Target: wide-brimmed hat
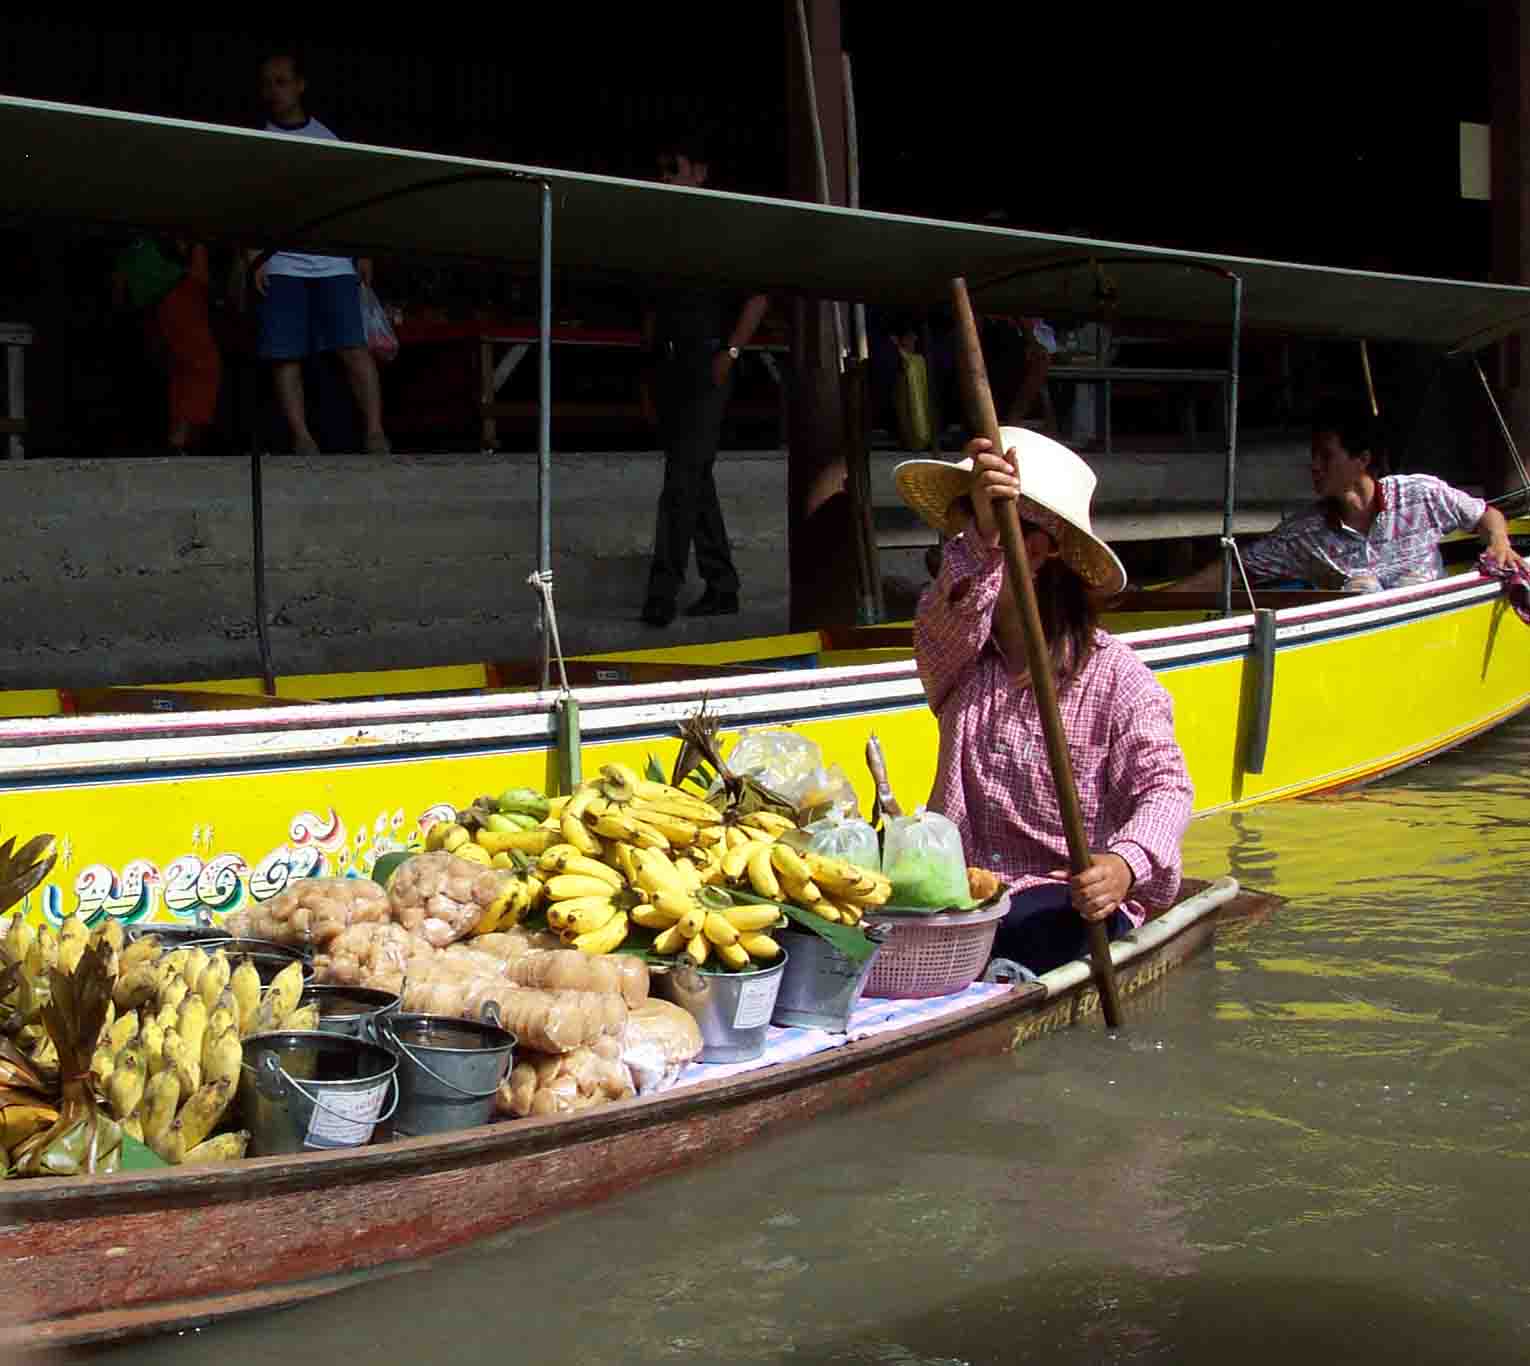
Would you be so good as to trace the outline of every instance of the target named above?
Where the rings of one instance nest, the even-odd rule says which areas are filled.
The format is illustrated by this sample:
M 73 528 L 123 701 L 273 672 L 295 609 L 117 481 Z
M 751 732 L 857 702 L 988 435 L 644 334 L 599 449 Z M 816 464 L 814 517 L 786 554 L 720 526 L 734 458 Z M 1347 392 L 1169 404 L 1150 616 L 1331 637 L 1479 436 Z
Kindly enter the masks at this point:
M 1061 557 L 1092 589 L 1115 594 L 1126 588 L 1127 576 L 1116 554 L 1091 530 L 1090 503 L 1097 479 L 1090 467 L 1068 447 L 1029 429 L 1006 427 L 1000 429 L 1005 451 L 1016 450 L 1022 494 L 1019 500 L 1020 517 L 1044 527 L 1058 543 Z M 953 506 L 971 491 L 973 462 L 970 458 L 957 462 L 919 458 L 899 463 L 894 473 L 900 497 L 927 523 L 949 537 L 963 531 L 964 521 Z

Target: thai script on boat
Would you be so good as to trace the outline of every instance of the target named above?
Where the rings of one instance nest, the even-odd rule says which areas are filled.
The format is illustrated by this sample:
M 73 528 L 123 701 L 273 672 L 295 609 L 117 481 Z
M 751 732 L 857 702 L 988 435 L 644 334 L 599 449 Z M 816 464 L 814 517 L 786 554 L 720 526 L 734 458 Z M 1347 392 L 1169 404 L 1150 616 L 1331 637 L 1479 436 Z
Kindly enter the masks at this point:
M 432 804 L 410 827 L 403 808 L 381 813 L 351 830 L 332 806 L 325 817 L 307 809 L 291 819 L 285 839 L 252 863 L 235 851 L 215 852 L 215 829 L 207 824 L 192 830 L 192 849 L 161 865 L 148 858 L 134 858 L 118 869 L 104 863 L 90 863 L 73 876 L 74 906 L 65 908 L 60 886 L 51 884 L 42 891 L 42 914 L 56 922 L 72 911 L 93 925 L 108 917 L 129 924 L 156 919 L 191 920 L 206 912 L 218 918 L 253 902 L 268 900 L 301 878 L 328 876 L 368 877 L 381 855 L 420 847 L 425 832 L 437 821 L 455 817 L 450 804 Z M 72 851 L 65 842 L 63 863 L 72 863 Z M 68 886 L 68 874 L 55 882 Z

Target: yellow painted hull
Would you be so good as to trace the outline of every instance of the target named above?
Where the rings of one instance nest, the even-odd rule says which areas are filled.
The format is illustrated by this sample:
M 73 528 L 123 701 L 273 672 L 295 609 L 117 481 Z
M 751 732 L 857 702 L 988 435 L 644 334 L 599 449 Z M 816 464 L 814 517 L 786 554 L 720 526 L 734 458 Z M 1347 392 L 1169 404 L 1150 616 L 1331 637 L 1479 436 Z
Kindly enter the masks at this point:
M 0 834 L 56 833 L 64 853 L 53 879 L 27 903 L 32 914 L 174 920 L 208 909 L 216 915 L 270 896 L 300 875 L 365 875 L 379 854 L 418 843 L 422 827 L 447 808 L 513 785 L 550 786 L 556 771 L 550 696 L 502 694 L 350 703 L 272 710 L 0 721 Z M 1494 585 L 1467 575 L 1444 583 L 1280 614 L 1267 761 L 1261 774 L 1245 766 L 1259 664 L 1252 651 L 1249 617 L 1127 635 L 1170 692 L 1201 813 L 1331 789 L 1373 778 L 1461 742 L 1530 704 L 1530 632 L 1505 607 Z M 652 754 L 667 768 L 675 753 L 674 725 L 706 700 L 730 731 L 785 724 L 820 743 L 827 763 L 839 763 L 868 807 L 871 794 L 862 756 L 869 733 L 881 736 L 895 790 L 912 806 L 931 788 L 938 735 L 910 660 L 895 658 L 850 667 L 791 670 L 700 682 L 589 689 L 580 694 L 586 770 L 613 758 L 641 767 Z M 784 637 L 766 648 L 786 656 L 804 641 Z

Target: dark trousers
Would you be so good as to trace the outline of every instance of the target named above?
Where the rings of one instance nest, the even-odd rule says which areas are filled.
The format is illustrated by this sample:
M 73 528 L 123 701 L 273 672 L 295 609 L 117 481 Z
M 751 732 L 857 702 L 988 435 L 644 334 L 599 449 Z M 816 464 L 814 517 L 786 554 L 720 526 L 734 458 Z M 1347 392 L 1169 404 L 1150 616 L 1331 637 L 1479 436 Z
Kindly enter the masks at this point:
M 693 544 L 700 578 L 715 592 L 736 593 L 739 588 L 714 477 L 714 468 L 731 381 L 719 388 L 712 380 L 713 350 L 666 361 L 659 369 L 655 395 L 665 459 L 664 480 L 660 497 L 648 597 L 674 602 L 684 582 Z
M 1072 907 L 1068 887 L 1064 884 L 1038 886 L 1013 896 L 1008 910 L 998 929 L 992 951 L 992 956 L 1012 959 L 1029 969 L 1038 976 L 1088 954 L 1087 924 Z M 1108 939 L 1117 939 L 1131 928 L 1130 919 L 1118 908 L 1105 921 Z

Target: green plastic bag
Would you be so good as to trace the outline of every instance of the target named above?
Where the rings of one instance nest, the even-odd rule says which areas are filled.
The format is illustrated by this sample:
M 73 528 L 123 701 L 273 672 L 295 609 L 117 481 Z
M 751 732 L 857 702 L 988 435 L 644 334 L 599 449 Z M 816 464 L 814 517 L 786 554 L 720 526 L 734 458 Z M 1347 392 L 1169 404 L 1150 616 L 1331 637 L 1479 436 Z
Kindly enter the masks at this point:
M 186 275 L 185 265 L 166 254 L 154 238 L 144 237 L 133 240 L 117 257 L 116 270 L 123 279 L 130 304 L 134 309 L 146 309 L 165 297 Z

